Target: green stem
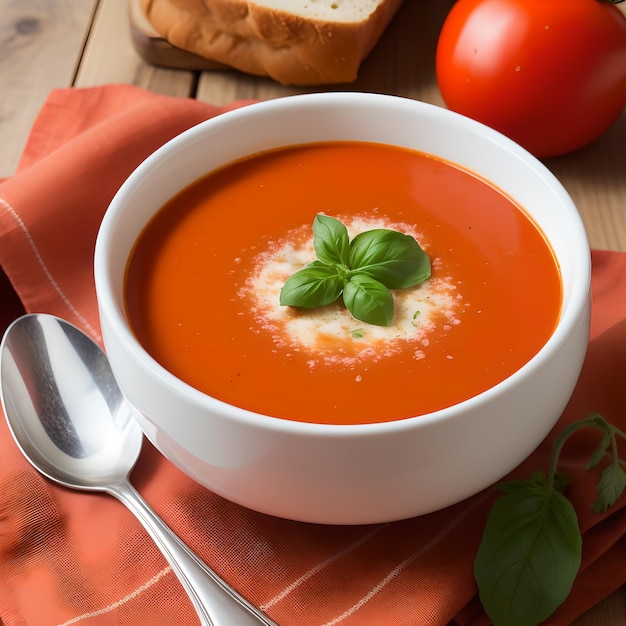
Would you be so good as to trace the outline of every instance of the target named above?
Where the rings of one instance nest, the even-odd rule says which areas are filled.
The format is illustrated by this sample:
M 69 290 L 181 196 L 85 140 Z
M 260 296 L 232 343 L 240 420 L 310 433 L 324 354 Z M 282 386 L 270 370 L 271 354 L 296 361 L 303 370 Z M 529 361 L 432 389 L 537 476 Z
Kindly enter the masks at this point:
M 600 416 L 594 413 L 585 418 L 570 424 L 562 430 L 555 440 L 552 447 L 550 465 L 547 480 L 547 485 L 550 490 L 554 489 L 554 482 L 557 471 L 560 454 L 568 438 L 573 434 L 579 430 L 590 427 L 606 432 L 608 431 L 614 433 L 616 431 L 622 436 L 626 437 L 625 435 L 613 427 Z M 613 435 L 612 442 L 616 447 L 615 438 Z

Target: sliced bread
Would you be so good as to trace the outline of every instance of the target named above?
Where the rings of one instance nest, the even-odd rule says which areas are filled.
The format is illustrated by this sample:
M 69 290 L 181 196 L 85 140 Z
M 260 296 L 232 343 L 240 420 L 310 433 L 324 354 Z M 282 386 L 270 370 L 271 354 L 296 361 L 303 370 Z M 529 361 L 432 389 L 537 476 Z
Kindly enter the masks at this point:
M 404 0 L 140 0 L 142 11 L 155 29 L 174 46 L 251 74 L 268 76 L 283 84 L 308 85 L 350 82 L 355 80 L 362 60 L 369 54 Z

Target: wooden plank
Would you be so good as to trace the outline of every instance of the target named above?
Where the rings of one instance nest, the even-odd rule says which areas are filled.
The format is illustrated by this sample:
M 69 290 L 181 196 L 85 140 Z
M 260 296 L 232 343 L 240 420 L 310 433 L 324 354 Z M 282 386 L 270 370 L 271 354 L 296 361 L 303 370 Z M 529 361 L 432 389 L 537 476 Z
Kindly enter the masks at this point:
M 601 137 L 593 143 L 578 151 L 558 158 L 545 160 L 546 164 L 560 180 L 576 204 L 586 227 L 591 246 L 594 248 L 626 251 L 626 212 L 624 208 L 626 200 L 626 175 L 624 175 L 623 158 L 626 141 L 626 109 L 613 126 Z
M 0 57 L 0 149 L 0 177 L 6 177 L 14 173 L 33 121 L 51 89 L 71 86 L 98 0 L 0 0 L 0 40 L 2 44 L 2 53 Z
M 133 44 L 129 18 L 131 6 L 128 0 L 100 0 L 94 19 L 93 25 L 76 78 L 75 85 L 79 87 L 86 87 L 110 83 L 124 83 L 133 84 L 161 94 L 185 97 L 194 96 L 196 78 L 193 72 L 160 68 L 149 64 L 139 55 Z

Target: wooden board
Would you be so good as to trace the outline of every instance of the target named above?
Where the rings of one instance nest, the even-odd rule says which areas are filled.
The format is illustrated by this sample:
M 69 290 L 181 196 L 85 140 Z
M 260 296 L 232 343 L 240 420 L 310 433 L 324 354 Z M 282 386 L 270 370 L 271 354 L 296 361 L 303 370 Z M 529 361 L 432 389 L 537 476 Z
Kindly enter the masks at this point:
M 129 0 L 129 8 L 131 35 L 133 44 L 138 54 L 148 63 L 163 67 L 197 71 L 226 69 L 224 65 L 188 52 L 172 45 L 155 30 L 143 13 L 139 5 L 139 0 Z

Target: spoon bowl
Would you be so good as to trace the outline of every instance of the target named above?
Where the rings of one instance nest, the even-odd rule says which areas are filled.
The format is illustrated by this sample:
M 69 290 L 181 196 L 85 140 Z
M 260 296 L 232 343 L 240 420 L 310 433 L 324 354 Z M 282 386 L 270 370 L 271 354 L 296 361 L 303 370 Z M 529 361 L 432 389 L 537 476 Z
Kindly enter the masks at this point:
M 74 489 L 107 491 L 110 485 L 124 480 L 135 464 L 142 446 L 143 435 L 115 381 L 105 353 L 77 328 L 54 317 L 43 315 L 28 315 L 16 320 L 7 331 L 1 353 L 1 375 L 2 398 L 9 428 L 19 448 L 32 465 L 51 480 Z
M 129 482 L 129 475 L 140 454 L 143 434 L 111 371 L 107 357 L 98 345 L 76 327 L 61 319 L 47 314 L 30 314 L 17 319 L 9 326 L 0 345 L 0 396 L 10 432 L 27 460 L 42 474 L 58 484 L 74 489 L 110 493 L 133 512 L 160 549 L 189 595 L 203 626 L 223 626 L 227 624 L 276 626 L 273 622 L 241 596 L 193 553 L 161 520 Z

